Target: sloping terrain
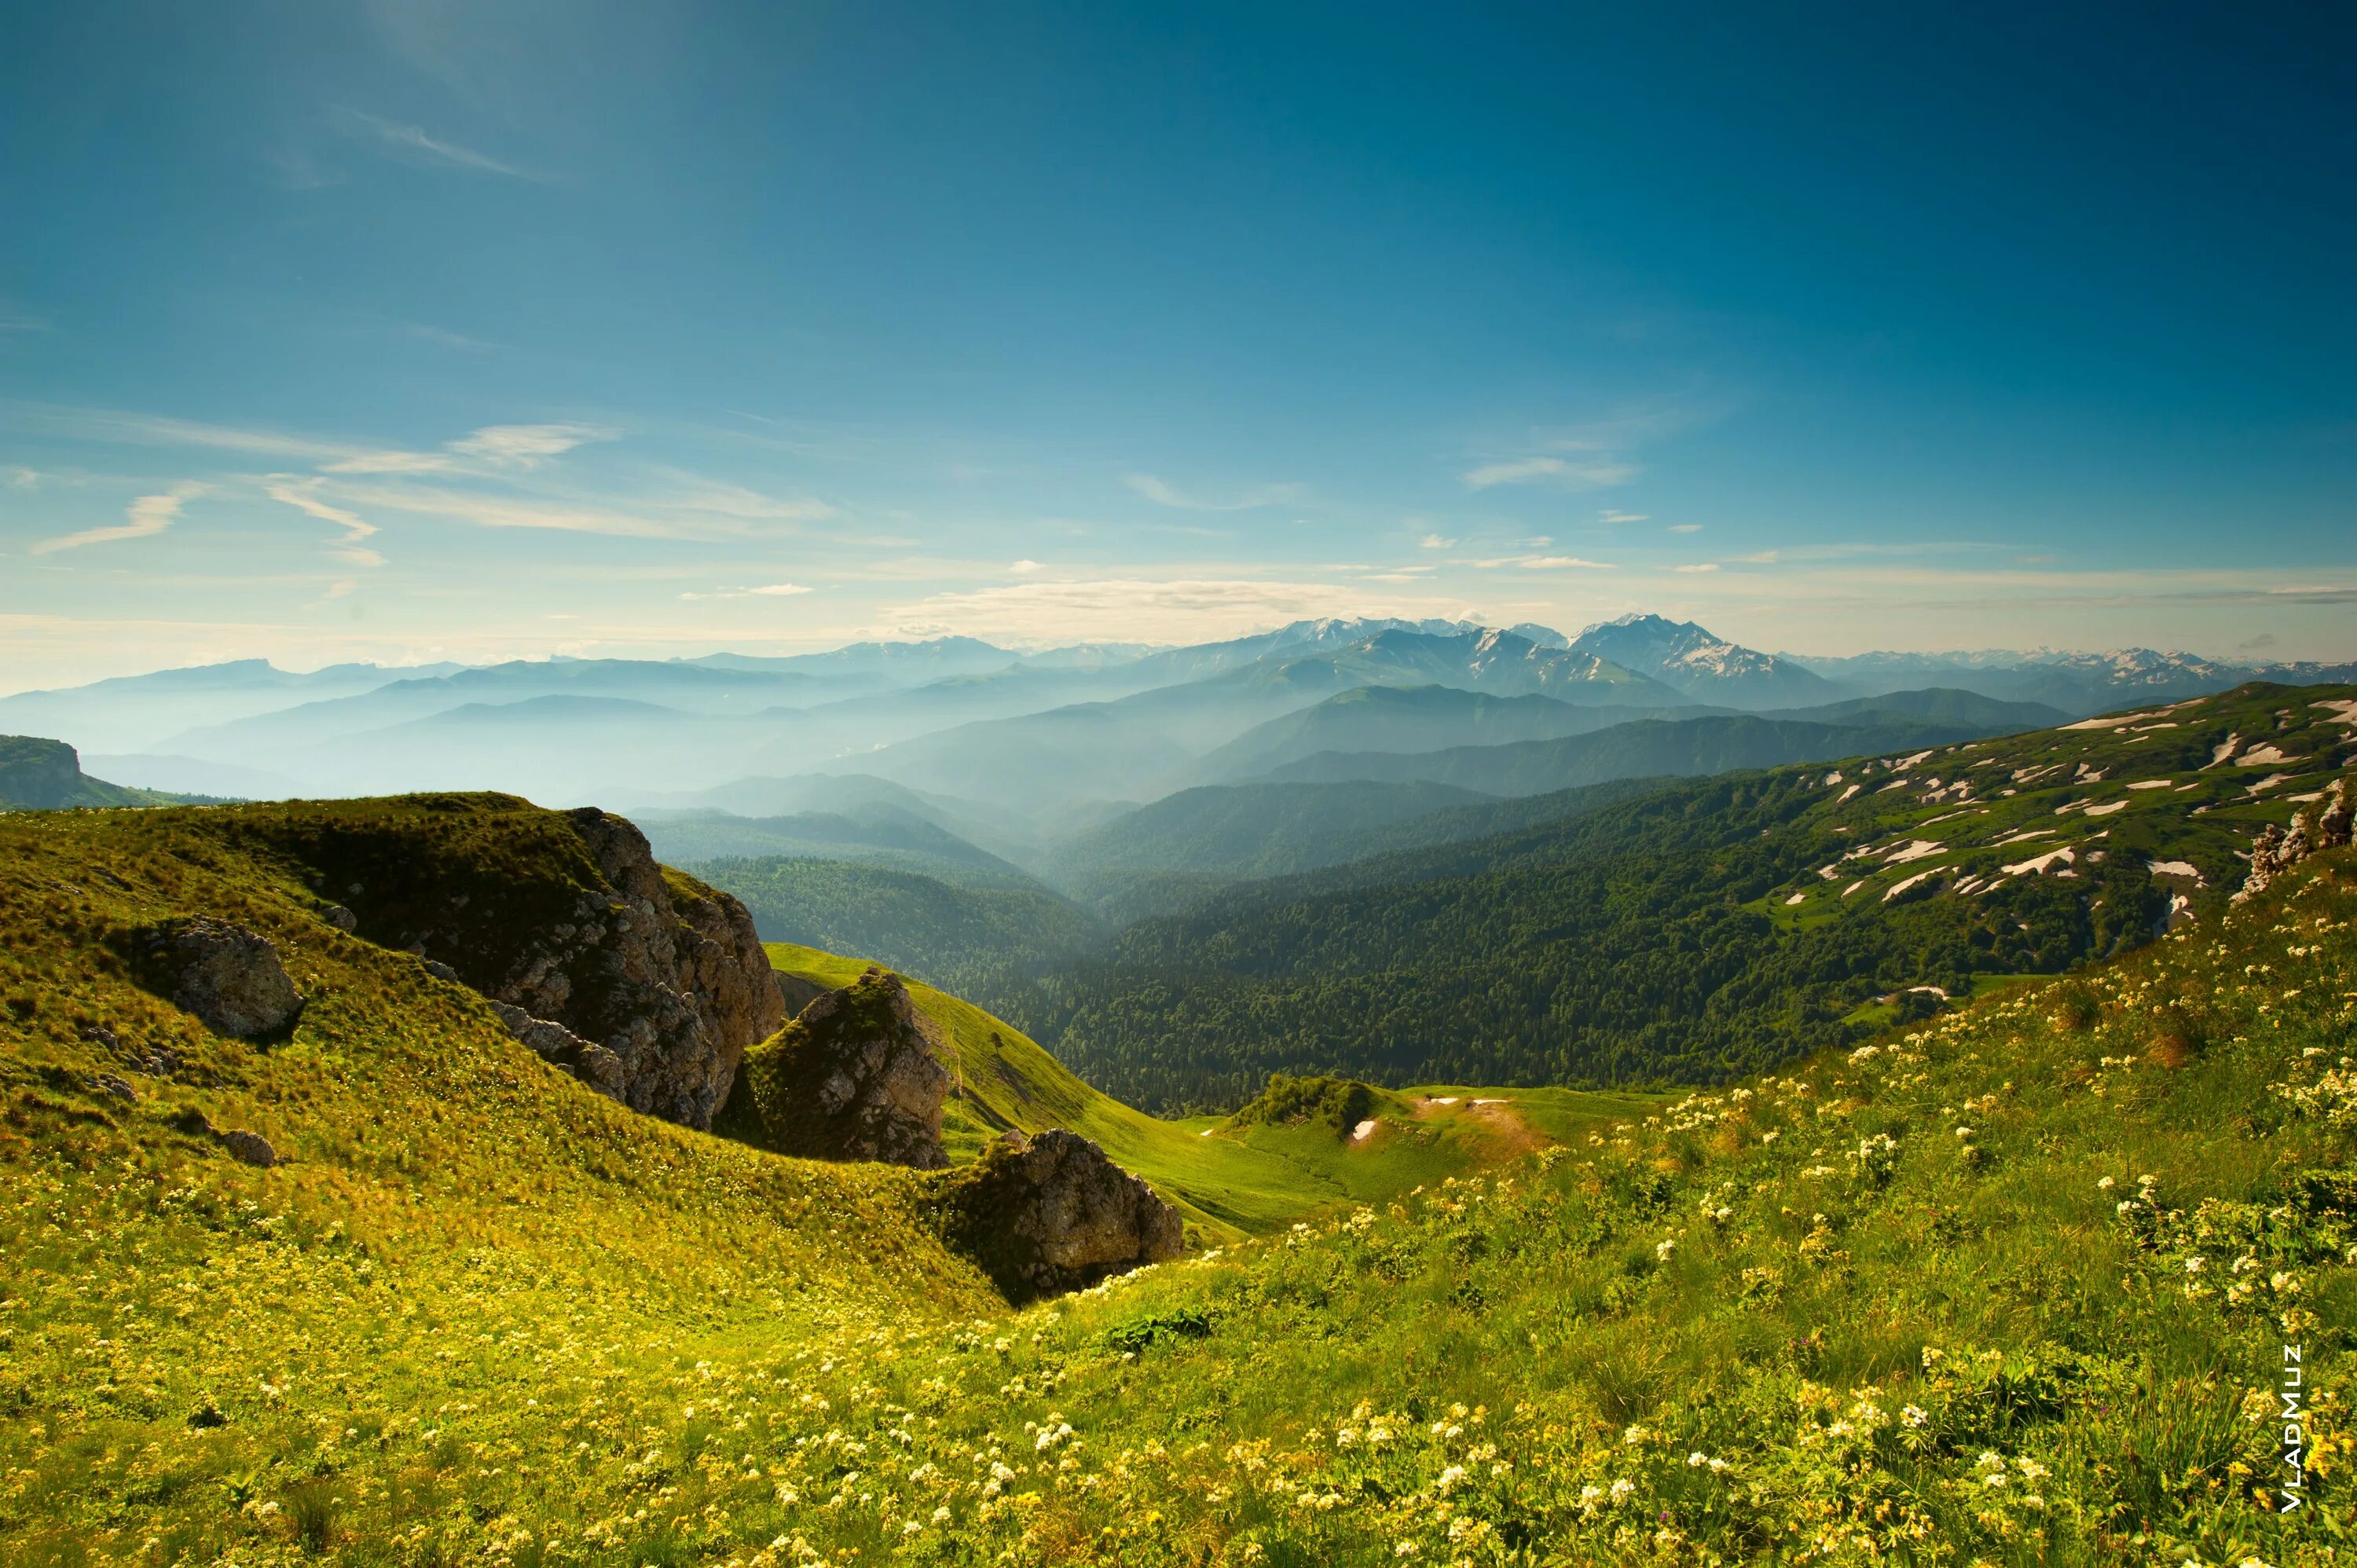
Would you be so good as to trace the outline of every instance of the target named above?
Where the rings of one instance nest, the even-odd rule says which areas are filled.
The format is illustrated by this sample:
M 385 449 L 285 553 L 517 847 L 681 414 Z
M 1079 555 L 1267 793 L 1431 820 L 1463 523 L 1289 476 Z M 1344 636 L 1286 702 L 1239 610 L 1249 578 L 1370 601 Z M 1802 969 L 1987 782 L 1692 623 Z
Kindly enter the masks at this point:
M 765 940 L 866 956 L 902 972 L 952 990 L 1011 967 L 1026 969 L 1063 961 L 1102 940 L 1107 933 L 1092 916 L 1027 877 L 949 878 L 872 864 L 801 857 L 759 857 L 692 863 L 688 870 L 743 900 Z
M 299 896 L 187 839 L 167 888 L 148 858 L 98 847 L 52 818 L 12 825 L 0 998 L 10 1007 L 0 1238 L 11 1263 L 0 1384 L 0 1533 L 21 1560 L 852 1563 L 883 1561 L 1179 1563 L 1610 1561 L 2203 1562 L 2319 1568 L 2345 1557 L 2352 1462 L 2347 1323 L 2357 1320 L 2357 1112 L 2345 1051 L 2357 987 L 2357 886 L 2345 851 L 2314 859 L 2224 922 L 1777 1075 L 1611 1117 L 1505 1171 L 1456 1176 L 1010 1315 L 905 1217 L 911 1174 L 778 1160 L 622 1112 L 503 1047 L 464 997 L 421 983 L 405 958 L 310 931 Z M 210 1039 L 111 976 L 60 959 L 56 941 L 195 895 L 221 901 L 286 940 L 319 1015 L 268 1054 Z M 186 1052 L 180 1076 L 113 1098 L 77 1019 L 102 1014 L 121 1036 Z M 178 1101 L 267 1127 L 296 1163 L 255 1170 L 174 1129 Z
M 1842 765 L 1734 774 L 1664 786 L 1584 816 L 1227 889 L 1123 932 L 1108 957 L 994 989 L 987 997 L 1094 1084 L 1147 1108 L 1248 1098 L 1271 1072 L 1341 1074 L 1389 1084 L 1445 1078 L 1485 1083 L 1709 1081 L 1857 1036 L 1878 1004 L 1923 1008 L 2007 974 L 2046 973 L 2149 938 L 2180 899 L 2212 910 L 2242 878 L 2237 858 L 2264 823 L 2283 824 L 2357 755 L 2357 688 L 2250 686 L 2226 695 L 2027 735 L 1909 751 Z M 1191 1042 L 1183 1059 L 1159 1048 L 1174 1031 Z
M 1584 733 L 1667 712 L 1610 705 L 1575 704 L 1544 694 L 1497 696 L 1450 686 L 1374 686 L 1355 687 L 1307 709 L 1258 725 L 1203 757 L 1199 771 L 1207 781 L 1231 781 L 1249 778 L 1322 752 L 1426 752 L 1458 746 L 1499 745 Z
M 1499 795 L 1535 794 L 1625 778 L 1701 775 L 1853 755 L 1864 750 L 1935 745 L 1989 732 L 1986 725 L 1969 721 L 1926 719 L 1892 712 L 1821 722 L 1758 714 L 1640 720 L 1555 739 L 1445 749 L 1427 753 L 1320 753 L 1271 770 L 1279 782 L 1330 782 L 1357 779 L 1451 784 Z
M 0 735 L 0 811 L 169 804 L 179 798 L 158 792 L 119 786 L 82 774 L 75 748 L 60 741 L 29 736 Z
M 1796 661 L 1752 650 L 1718 638 L 1695 623 L 1671 621 L 1658 615 L 1631 614 L 1585 628 L 1569 645 L 1573 650 L 1607 660 L 1661 682 L 1695 702 L 1752 709 L 1782 708 L 1835 699 L 1839 692 L 1822 677 Z

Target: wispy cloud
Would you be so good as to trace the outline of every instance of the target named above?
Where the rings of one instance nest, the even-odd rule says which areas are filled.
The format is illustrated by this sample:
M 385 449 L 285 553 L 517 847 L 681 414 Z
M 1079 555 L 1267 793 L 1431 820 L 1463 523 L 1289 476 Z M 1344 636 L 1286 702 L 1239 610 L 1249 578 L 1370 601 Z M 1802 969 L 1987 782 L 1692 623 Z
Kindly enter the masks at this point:
M 1469 489 L 1482 489 L 1503 484 L 1547 483 L 1571 487 L 1606 487 L 1626 483 L 1635 478 L 1641 470 L 1633 463 L 1606 458 L 1573 460 L 1553 456 L 1538 456 L 1487 463 L 1468 471 L 1461 478 Z
M 1010 573 L 1017 575 L 1028 575 L 1037 573 L 1042 569 L 1040 563 L 1025 557 L 1011 563 L 1007 569 Z
M 1609 509 L 1605 509 L 1598 511 L 1598 521 L 1604 523 L 1616 524 L 1649 521 L 1650 514 Z
M 454 473 L 472 467 L 478 471 L 514 471 L 539 468 L 553 459 L 585 445 L 619 439 L 619 432 L 608 427 L 585 424 L 555 423 L 550 424 L 484 426 L 432 452 L 386 448 L 355 450 L 324 465 L 324 472 L 354 475 Z
M 1157 476 L 1139 473 L 1124 477 L 1126 487 L 1157 504 L 1181 510 L 1220 512 L 1241 511 L 1281 503 L 1299 498 L 1304 487 L 1290 483 L 1262 486 L 1233 499 L 1216 500 L 1183 494 Z
M 1682 523 L 1668 526 L 1667 532 L 1681 534 L 1690 534 L 1701 531 L 1703 525 L 1693 523 Z
M 35 542 L 30 553 L 39 555 L 92 545 L 155 536 L 164 532 L 176 521 L 186 501 L 206 493 L 207 485 L 191 481 L 177 485 L 167 491 L 138 498 L 127 507 L 125 523 L 91 529 Z
M 447 444 L 453 453 L 479 457 L 497 464 L 530 467 L 587 444 L 614 440 L 619 433 L 606 427 L 581 424 L 545 424 L 486 426 L 465 438 Z
M 1097 640 L 1173 643 L 1237 636 L 1303 618 L 1372 615 L 1480 618 L 1472 607 L 1460 599 L 1405 595 L 1332 583 L 1193 578 L 1157 580 L 1125 578 L 1005 585 L 975 591 L 938 594 L 888 612 L 883 630 L 907 636 L 957 633 L 1034 646 Z
M 1617 570 L 1612 564 L 1567 555 L 1521 555 L 1481 559 L 1471 563 L 1478 568 L 1487 570 L 1516 569 L 1524 570 Z
M 1674 565 L 1672 571 L 1682 574 L 1693 574 L 1714 573 L 1720 570 L 1720 564 L 1714 562 Z
M 810 587 L 791 583 L 780 583 L 755 586 L 726 587 L 704 592 L 685 591 L 677 596 L 683 600 L 730 599 L 751 597 L 781 597 L 806 595 L 815 591 Z
M 541 180 L 544 177 L 496 157 L 430 134 L 423 127 L 403 124 L 350 108 L 339 108 L 335 114 L 336 124 L 347 134 L 371 143 L 385 153 L 405 161 L 530 180 Z
M 1453 548 L 1458 542 L 1456 538 L 1448 537 L 1435 532 L 1426 534 L 1418 542 L 1420 548 L 1427 550 L 1443 550 Z
M 344 530 L 342 545 L 335 552 L 337 558 L 355 567 L 374 568 L 386 564 L 384 555 L 362 542 L 379 532 L 377 528 L 354 513 L 322 501 L 312 491 L 319 481 L 277 477 L 264 486 L 267 497 Z

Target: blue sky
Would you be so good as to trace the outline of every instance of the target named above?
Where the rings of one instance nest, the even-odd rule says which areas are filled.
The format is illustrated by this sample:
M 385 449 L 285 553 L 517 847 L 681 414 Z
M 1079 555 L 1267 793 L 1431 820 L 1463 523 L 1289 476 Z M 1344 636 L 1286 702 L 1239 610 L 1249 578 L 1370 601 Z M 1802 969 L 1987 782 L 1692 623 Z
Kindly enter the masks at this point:
M 1014 642 L 1219 637 L 1312 613 L 1444 614 L 1577 626 L 1634 607 L 1688 616 L 1755 646 L 1802 650 L 2136 643 L 2257 657 L 2357 657 L 2356 37 L 2325 8 L 1228 6 L 293 3 L 226 7 L 97 3 L 14 10 L 0 103 L 0 690 L 227 656 L 328 660 L 777 650 L 952 629 Z

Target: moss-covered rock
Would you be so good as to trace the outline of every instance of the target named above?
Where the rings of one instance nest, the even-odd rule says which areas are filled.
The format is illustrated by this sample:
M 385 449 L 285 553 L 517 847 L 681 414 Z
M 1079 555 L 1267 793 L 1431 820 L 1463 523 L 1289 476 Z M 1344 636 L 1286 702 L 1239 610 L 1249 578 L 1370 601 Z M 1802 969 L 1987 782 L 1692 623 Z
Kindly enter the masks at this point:
M 943 1102 L 952 1077 L 941 1059 L 944 1047 L 937 1026 L 915 1007 L 899 976 L 873 967 L 850 986 L 820 994 L 794 1019 L 748 1054 L 722 1130 L 787 1154 L 823 1159 L 882 1161 L 927 1170 L 949 1164 L 942 1141 Z

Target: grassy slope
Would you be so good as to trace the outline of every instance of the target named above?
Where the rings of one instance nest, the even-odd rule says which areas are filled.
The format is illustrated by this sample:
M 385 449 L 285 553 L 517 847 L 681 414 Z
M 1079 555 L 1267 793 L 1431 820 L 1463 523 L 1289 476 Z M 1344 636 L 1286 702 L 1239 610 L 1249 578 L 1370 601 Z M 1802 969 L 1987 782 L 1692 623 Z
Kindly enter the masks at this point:
M 1146 1178 L 1212 1242 L 1281 1229 L 1325 1204 L 1384 1197 L 1422 1182 L 1470 1172 L 1517 1150 L 1489 1123 L 1448 1114 L 1418 1122 L 1402 1101 L 1388 1117 L 1385 1135 L 1354 1148 L 1310 1129 L 1220 1127 L 1205 1137 L 1206 1122 L 1182 1122 L 1154 1118 L 1092 1090 L 1017 1029 L 963 1000 L 912 980 L 910 996 L 943 1028 L 952 1045 L 959 1084 L 944 1115 L 944 1139 L 954 1161 L 964 1162 L 1005 1129 L 1070 1128 L 1099 1143 L 1116 1162 Z M 1506 1090 L 1536 1107 L 1530 1119 L 1550 1138 L 1567 1140 L 1598 1121 L 1648 1102 L 1641 1097 Z M 775 968 L 832 988 L 852 983 L 867 962 L 790 944 L 766 944 Z
M 1913 1032 L 1598 1129 L 1575 1148 L 1155 1271 L 1011 1316 L 903 1283 L 856 1311 L 842 1295 L 910 1262 L 883 1217 L 820 1216 L 785 1235 L 759 1204 L 698 1184 L 746 1167 L 712 1141 L 648 1127 L 594 1178 L 542 1155 L 523 1066 L 437 1045 L 468 1017 L 429 996 L 421 1039 L 328 1072 L 292 1060 L 286 1097 L 252 1106 L 306 1154 L 304 1165 L 257 1175 L 171 1143 L 38 1075 L 11 1080 L 0 1533 L 10 1559 L 568 1563 L 1519 1563 L 1592 1562 L 2234 1563 L 2310 1568 L 2348 1560 L 2352 1444 L 2346 1404 L 2357 1287 L 2347 1169 L 2357 1122 L 2347 1054 L 2357 987 L 2357 872 L 2340 855 L 2249 910 L 2070 980 L 1991 997 Z M 331 1119 L 364 1070 L 373 1104 L 418 1074 L 429 1091 L 367 1137 L 377 1160 L 439 1105 L 448 1120 L 413 1175 L 301 1133 Z M 2283 1478 L 2274 1409 L 2287 1339 L 2305 1355 L 2309 1505 L 2287 1517 L 2258 1503 Z M 36 997 L 29 1064 L 73 1048 L 45 1024 L 78 983 L 10 941 L 7 995 Z M 307 943 L 302 955 L 385 1010 L 406 979 Z M 63 929 L 77 924 L 54 859 L 8 887 Z M 772 1286 L 759 1262 L 834 1244 L 805 1291 Z M 99 981 L 89 996 L 152 1034 L 174 1026 Z M 630 1161 L 709 1151 L 645 1192 Z M 185 1412 L 210 1395 L 227 1423 L 192 1429 Z

